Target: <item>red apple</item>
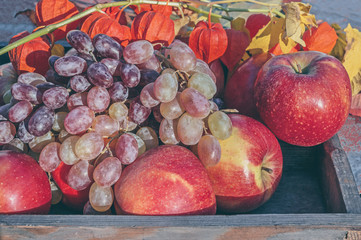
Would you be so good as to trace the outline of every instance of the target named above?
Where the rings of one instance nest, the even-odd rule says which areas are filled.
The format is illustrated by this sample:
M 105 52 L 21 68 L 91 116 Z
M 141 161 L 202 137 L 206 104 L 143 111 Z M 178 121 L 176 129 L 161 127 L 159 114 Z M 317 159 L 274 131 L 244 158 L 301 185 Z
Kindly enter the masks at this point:
M 225 213 L 239 213 L 248 212 L 258 207 L 267 201 L 272 195 L 277 187 L 281 177 L 283 160 L 280 146 L 274 135 L 261 123 L 247 116 L 236 114 L 230 114 L 229 116 L 232 122 L 233 129 L 232 134 L 228 139 L 219 141 L 221 146 L 221 157 L 220 161 L 217 165 L 206 168 L 216 195 L 218 210 Z
M 233 129 L 232 134 L 228 139 L 219 141 L 221 146 L 221 157 L 220 161 L 217 165 L 208 167 L 206 169 L 213 186 L 217 201 L 217 207 L 220 212 L 229 213 L 241 213 L 250 211 L 258 207 L 267 201 L 271 197 L 279 183 L 282 173 L 283 158 L 280 146 L 275 136 L 261 123 L 247 116 L 236 114 L 230 114 L 229 116 L 232 122 Z
M 0 214 L 46 214 L 49 212 L 51 204 L 51 190 L 49 181 L 47 175 L 33 158 L 23 153 L 13 152 L 15 151 L 2 150 L 4 151 L 0 151 Z
M 135 160 L 133 163 L 125 168 L 120 178 L 114 187 L 114 192 L 117 203 L 119 206 L 117 213 L 143 215 L 184 215 L 215 214 L 216 210 L 216 199 L 211 184 L 204 167 L 196 156 L 190 151 L 184 147 L 173 145 L 163 145 L 148 151 Z
M 90 186 L 84 190 L 78 191 L 70 187 L 67 183 L 67 176 L 72 166 L 64 164 L 64 162 L 61 162 L 54 172 L 52 172 L 52 176 L 54 180 L 63 194 L 62 203 L 72 209 L 78 211 L 82 211 L 84 206 L 87 202 L 89 199 L 89 194 Z
M 258 76 L 254 87 L 256 104 L 262 120 L 277 137 L 282 140 L 291 144 L 303 146 L 313 146 L 324 142 L 332 137 L 343 125 L 348 115 L 351 101 L 351 87 L 349 78 L 347 73 L 340 61 L 329 55 L 320 52 L 310 51 L 277 56 L 268 61 L 261 69 Z
M 265 62 L 267 62 L 272 56 L 268 52 L 253 56 L 244 63 L 237 68 L 228 81 L 225 88 L 224 100 L 227 109 L 237 109 L 240 114 L 246 115 L 257 119 L 259 117 L 254 98 L 254 92 L 253 87 L 257 77 L 258 72 Z

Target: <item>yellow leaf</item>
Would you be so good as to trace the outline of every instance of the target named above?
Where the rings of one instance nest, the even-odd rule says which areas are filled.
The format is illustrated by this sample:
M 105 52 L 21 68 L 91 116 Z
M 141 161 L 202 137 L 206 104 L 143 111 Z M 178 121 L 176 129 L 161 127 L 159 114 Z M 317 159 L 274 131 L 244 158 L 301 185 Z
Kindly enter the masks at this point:
M 361 34 L 356 28 L 352 28 L 350 24 L 345 28 L 347 46 L 346 44 L 344 59 L 343 64 L 347 71 L 350 78 L 352 90 L 352 95 L 358 94 L 361 90 L 361 63 L 360 59 L 361 53 Z
M 303 23 L 305 27 L 309 28 L 315 26 L 313 27 L 317 27 L 317 25 L 316 20 L 314 15 L 310 14 L 309 14 L 311 7 L 311 5 L 310 4 L 306 4 L 298 2 L 299 3 L 297 3 L 300 8 L 300 19 L 302 23 Z
M 264 27 L 258 31 L 258 32 L 251 42 L 247 49 L 252 55 L 258 54 L 264 52 L 268 52 L 272 48 L 279 42 L 283 51 L 284 49 L 284 53 L 288 53 L 290 49 L 297 45 L 292 39 L 283 39 L 283 35 L 285 31 L 285 19 L 283 18 L 272 17 L 271 21 Z
M 280 47 L 283 53 L 288 53 L 298 44 L 291 38 L 285 39 L 280 35 L 279 41 L 280 45 Z
M 285 23 L 286 29 L 285 36 L 292 39 L 296 42 L 300 43 L 303 46 L 305 46 L 305 43 L 302 39 L 302 35 L 304 31 L 303 27 L 301 23 L 301 19 L 300 18 L 301 12 L 300 8 L 298 4 L 294 2 L 292 2 L 288 4 L 287 3 L 284 7 L 285 15 Z
M 244 18 L 238 17 L 237 18 L 231 21 L 231 28 L 239 31 L 243 31 L 248 28 L 245 27 L 245 22 L 246 22 Z
M 245 22 L 246 22 L 244 18 L 238 17 L 237 18 L 231 21 L 231 29 L 237 30 L 243 32 L 247 33 L 248 35 L 249 37 L 250 35 L 249 31 L 245 26 Z
M 64 56 L 65 52 L 64 47 L 62 45 L 58 44 L 54 44 L 51 50 L 51 54 L 53 55 L 60 56 L 60 57 Z

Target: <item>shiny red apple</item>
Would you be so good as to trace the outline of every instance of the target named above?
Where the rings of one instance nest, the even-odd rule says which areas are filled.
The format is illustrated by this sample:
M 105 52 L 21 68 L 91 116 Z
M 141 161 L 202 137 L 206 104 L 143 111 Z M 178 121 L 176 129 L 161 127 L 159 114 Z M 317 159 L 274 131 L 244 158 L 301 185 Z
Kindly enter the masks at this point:
M 207 172 L 211 180 L 214 191 L 216 195 L 218 210 L 222 213 L 239 213 L 248 212 L 260 206 L 264 203 L 271 197 L 278 185 L 282 174 L 283 159 L 280 146 L 276 138 L 267 127 L 252 118 L 238 114 L 229 114 L 233 127 L 232 134 L 228 139 L 219 141 L 221 146 L 221 158 L 219 163 L 214 166 L 206 167 Z
M 37 162 L 31 157 L 23 153 L 6 150 L 2 150 L 0 153 L 0 214 L 46 214 L 49 212 L 51 204 L 51 189 L 47 174 L 43 171 Z
M 348 115 L 351 101 L 351 87 L 349 78 L 345 69 L 339 60 L 329 55 L 320 52 L 310 51 L 277 56 L 268 61 L 261 69 L 255 83 L 254 90 L 256 105 L 261 118 L 273 133 L 280 139 L 293 145 L 308 146 L 317 145 L 326 141 L 332 137 L 343 125 Z
M 253 56 L 237 68 L 227 82 L 224 92 L 224 99 L 226 108 L 231 109 L 237 109 L 239 113 L 245 115 L 258 119 L 259 117 L 254 98 L 254 92 L 253 87 L 260 69 L 272 56 L 268 52 Z
M 118 205 L 117 209 L 117 213 L 141 215 L 188 215 L 215 214 L 216 210 L 216 199 L 211 184 L 204 167 L 196 156 L 189 150 L 183 147 L 174 145 L 163 145 L 148 151 L 135 160 L 135 161 L 124 169 L 120 178 L 114 187 L 114 193 L 116 201 Z

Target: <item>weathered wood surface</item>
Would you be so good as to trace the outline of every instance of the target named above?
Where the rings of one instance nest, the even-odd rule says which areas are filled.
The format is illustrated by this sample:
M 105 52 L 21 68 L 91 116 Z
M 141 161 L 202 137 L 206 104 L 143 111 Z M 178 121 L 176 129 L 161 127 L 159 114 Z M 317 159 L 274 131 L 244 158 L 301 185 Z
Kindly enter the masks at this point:
M 129 240 L 133 239 L 140 240 L 159 240 L 163 239 L 182 240 L 197 239 L 218 240 L 241 239 L 249 239 L 256 240 L 260 239 L 277 240 L 303 239 L 306 240 L 344 240 L 346 239 L 359 240 L 360 232 L 340 227 L 333 229 L 326 226 L 320 227 L 308 226 L 310 227 L 219 227 L 215 228 L 211 227 L 192 227 L 188 228 L 180 227 L 156 228 L 121 228 L 107 227 L 103 228 L 73 227 L 61 227 L 57 228 L 49 227 L 23 227 L 13 228 L 9 227 L 3 230 L 2 240 L 24 240 L 28 239 L 49 240 L 62 240 L 66 239 L 89 240 L 102 239 L 113 240 Z M 349 234 L 351 231 L 352 235 Z
M 338 133 L 342 149 L 346 152 L 351 169 L 355 179 L 355 181 L 358 187 L 358 191 L 361 195 L 361 117 L 354 116 L 350 115 L 346 121 L 344 125 Z
M 361 213 L 361 201 L 351 168 L 348 161 L 347 155 L 344 150 L 343 150 L 338 136 L 335 136 L 331 139 L 323 144 L 325 150 L 324 155 L 321 159 L 321 169 L 323 186 L 326 202 L 329 212 L 334 212 Z
M 2 240 L 13 239 L 135 239 L 348 239 L 348 232 L 351 232 L 350 236 L 358 237 L 361 230 L 361 215 L 354 214 L 246 214 L 229 216 L 222 215 L 214 216 L 172 216 L 166 217 L 134 216 L 82 216 L 78 215 L 66 216 L 49 215 L 41 216 L 1 216 L 0 221 L 0 234 Z M 31 223 L 21 225 L 17 224 L 21 218 L 23 223 Z

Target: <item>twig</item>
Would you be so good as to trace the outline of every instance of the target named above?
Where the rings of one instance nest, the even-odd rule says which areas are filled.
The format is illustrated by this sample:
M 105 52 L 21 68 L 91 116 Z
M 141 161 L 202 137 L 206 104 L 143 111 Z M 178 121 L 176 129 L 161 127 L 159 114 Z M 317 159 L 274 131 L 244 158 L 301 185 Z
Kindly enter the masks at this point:
M 220 0 L 222 1 L 217 1 L 209 3 L 209 5 L 222 4 L 227 3 L 244 2 L 248 2 L 260 5 L 271 7 L 282 7 L 278 4 L 266 3 L 254 0 Z

